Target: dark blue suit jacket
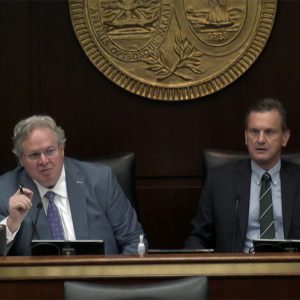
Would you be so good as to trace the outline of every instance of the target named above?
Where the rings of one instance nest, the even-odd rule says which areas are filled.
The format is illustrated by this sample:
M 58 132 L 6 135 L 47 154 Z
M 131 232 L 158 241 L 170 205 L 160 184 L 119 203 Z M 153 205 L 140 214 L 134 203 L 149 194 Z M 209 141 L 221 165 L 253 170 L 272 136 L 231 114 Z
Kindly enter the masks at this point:
M 198 206 L 196 216 L 192 221 L 192 229 L 185 243 L 185 248 L 213 248 L 217 252 L 242 252 L 244 247 L 247 232 L 249 209 L 251 177 L 251 165 L 250 160 L 244 160 L 239 162 L 224 166 L 214 168 L 211 171 L 204 186 Z M 281 184 L 283 224 L 284 236 L 287 239 L 300 239 L 300 169 L 297 165 L 282 161 L 280 173 Z
M 77 240 L 95 240 L 100 239 L 105 241 L 105 254 L 136 254 L 139 241 L 139 235 L 144 233 L 138 219 L 135 211 L 126 197 L 123 192 L 110 168 L 106 166 L 102 165 L 83 162 L 66 157 L 64 163 L 66 175 L 66 182 L 75 233 Z M 30 239 L 52 239 L 49 225 L 43 208 L 41 209 L 38 218 L 35 231 L 33 225 L 36 219 L 38 212 L 37 205 L 41 200 L 37 187 L 27 174 L 23 167 L 19 167 L 14 170 L 7 173 L 0 177 L 0 214 L 2 219 L 8 215 L 8 199 L 15 193 L 20 183 L 34 192 L 33 201 L 33 205 L 23 222 L 7 255 L 30 255 Z

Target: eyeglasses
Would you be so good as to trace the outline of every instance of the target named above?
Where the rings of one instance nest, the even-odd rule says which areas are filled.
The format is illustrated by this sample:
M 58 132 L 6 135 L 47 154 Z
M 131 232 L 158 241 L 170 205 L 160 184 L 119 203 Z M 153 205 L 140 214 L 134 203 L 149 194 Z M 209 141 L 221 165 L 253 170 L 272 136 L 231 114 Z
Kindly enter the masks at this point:
M 22 154 L 30 161 L 38 161 L 41 157 L 42 154 L 48 158 L 56 156 L 58 152 L 58 147 L 51 147 L 44 151 L 40 152 L 33 152 L 29 154 Z

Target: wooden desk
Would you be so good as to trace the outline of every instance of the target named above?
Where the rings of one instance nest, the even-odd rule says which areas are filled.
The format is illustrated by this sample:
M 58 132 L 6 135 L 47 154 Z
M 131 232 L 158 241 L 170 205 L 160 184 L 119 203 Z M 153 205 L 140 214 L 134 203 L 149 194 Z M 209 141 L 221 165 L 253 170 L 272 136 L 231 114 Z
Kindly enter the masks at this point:
M 135 283 L 143 281 L 150 281 L 187 276 L 209 276 L 209 281 L 211 293 L 211 299 L 300 299 L 300 254 L 290 254 L 286 253 L 274 254 L 206 254 L 156 255 L 148 255 L 143 258 L 128 256 L 83 256 L 49 257 L 0 257 L 0 299 L 63 299 L 63 281 L 68 280 L 84 280 L 100 282 L 118 282 L 123 281 Z

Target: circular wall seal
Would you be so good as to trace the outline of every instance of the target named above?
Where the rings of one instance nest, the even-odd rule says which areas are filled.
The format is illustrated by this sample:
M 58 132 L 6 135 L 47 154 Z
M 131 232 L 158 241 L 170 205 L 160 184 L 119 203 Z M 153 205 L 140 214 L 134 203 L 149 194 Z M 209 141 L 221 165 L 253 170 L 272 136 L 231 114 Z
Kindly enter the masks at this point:
M 198 98 L 211 94 L 223 88 L 236 80 L 253 64 L 262 51 L 267 42 L 273 26 L 277 7 L 277 0 L 141 0 L 69 0 L 70 14 L 75 33 L 85 53 L 98 70 L 115 83 L 125 89 L 137 95 L 156 100 L 186 100 Z

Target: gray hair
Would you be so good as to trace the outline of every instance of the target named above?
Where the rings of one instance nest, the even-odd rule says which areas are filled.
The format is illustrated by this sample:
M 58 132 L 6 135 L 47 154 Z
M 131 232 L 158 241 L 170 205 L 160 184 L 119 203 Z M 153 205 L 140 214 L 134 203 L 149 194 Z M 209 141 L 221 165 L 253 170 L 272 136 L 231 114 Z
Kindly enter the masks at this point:
M 57 125 L 53 118 L 49 116 L 43 115 L 34 115 L 22 120 L 17 123 L 14 129 L 13 140 L 13 148 L 12 150 L 16 157 L 20 158 L 22 151 L 22 144 L 28 137 L 34 129 L 41 128 L 47 128 L 51 129 L 56 136 L 59 144 L 64 146 L 66 141 L 65 133 L 63 129 Z

